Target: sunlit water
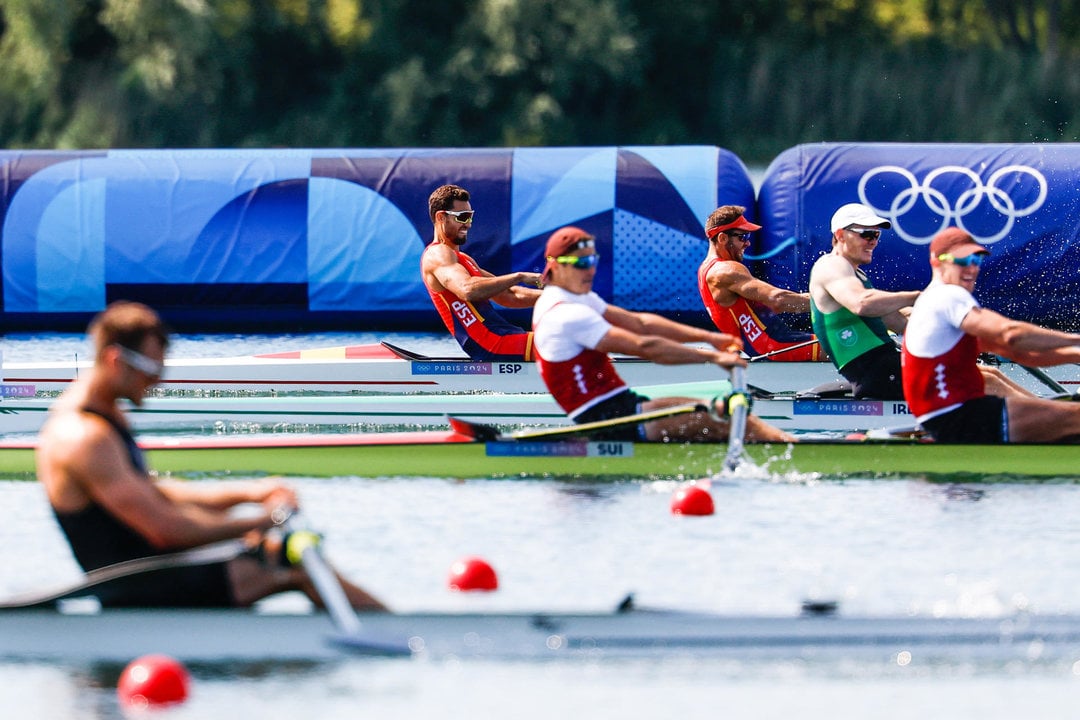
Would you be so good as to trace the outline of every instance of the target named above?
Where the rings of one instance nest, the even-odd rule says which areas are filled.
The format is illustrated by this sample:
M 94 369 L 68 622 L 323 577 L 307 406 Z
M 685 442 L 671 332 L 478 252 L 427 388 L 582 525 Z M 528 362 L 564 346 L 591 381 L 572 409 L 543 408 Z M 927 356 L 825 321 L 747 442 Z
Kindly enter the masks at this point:
M 339 567 L 397 610 L 597 610 L 611 607 L 630 591 L 640 604 L 733 613 L 795 614 L 804 599 L 838 600 L 842 615 L 901 614 L 996 617 L 1020 610 L 1039 613 L 1078 612 L 1080 484 L 931 484 L 916 480 L 823 481 L 813 478 L 748 475 L 711 482 L 716 514 L 698 518 L 673 516 L 669 508 L 674 482 L 573 483 L 554 481 L 295 479 L 310 522 L 326 532 L 328 555 Z M 187 703 L 160 716 L 182 718 L 403 718 L 407 717 L 544 718 L 746 718 L 1071 717 L 1079 681 L 1072 660 L 998 663 L 921 661 L 918 655 L 906 666 L 884 657 L 878 661 L 720 660 L 673 656 L 640 660 L 516 662 L 353 660 L 321 665 L 194 667 L 194 691 Z M 0 663 L 0 706 L 10 718 L 120 718 L 115 689 L 120 667 L 68 667 Z M 29 482 L 2 482 L 0 496 L 8 520 L 0 525 L 0 547 L 6 548 L 0 595 L 72 580 L 79 574 L 38 487 Z M 369 335 L 314 337 L 179 337 L 173 355 L 225 355 L 367 341 Z M 466 554 L 484 556 L 499 572 L 500 590 L 490 594 L 454 594 L 445 587 L 450 563 Z M 67 359 L 86 348 L 79 336 L 32 339 L 24 336 L 1 340 L 8 360 Z M 446 349 L 440 338 L 398 337 L 411 344 Z

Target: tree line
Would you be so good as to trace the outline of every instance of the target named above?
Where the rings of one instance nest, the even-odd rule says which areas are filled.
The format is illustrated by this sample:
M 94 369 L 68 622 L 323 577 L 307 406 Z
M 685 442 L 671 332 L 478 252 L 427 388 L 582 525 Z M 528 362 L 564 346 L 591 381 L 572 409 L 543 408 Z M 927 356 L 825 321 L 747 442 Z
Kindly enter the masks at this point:
M 659 3 L 642 0 L 448 0 L 439 4 L 409 0 L 0 0 L 0 145 L 7 148 L 366 147 L 463 147 L 559 145 L 708 144 L 726 147 L 750 163 L 763 163 L 794 144 L 822 141 L 1075 142 L 1080 136 L 1080 0 L 768 0 Z

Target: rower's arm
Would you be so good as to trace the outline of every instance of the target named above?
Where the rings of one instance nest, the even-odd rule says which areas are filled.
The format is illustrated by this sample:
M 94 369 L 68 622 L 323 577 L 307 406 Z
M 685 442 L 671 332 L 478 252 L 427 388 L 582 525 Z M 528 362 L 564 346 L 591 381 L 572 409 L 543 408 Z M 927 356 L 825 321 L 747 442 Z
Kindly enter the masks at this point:
M 507 307 L 531 307 L 539 297 L 540 274 L 536 273 L 516 272 L 497 276 L 485 271 L 482 276 L 473 276 L 457 260 L 450 248 L 432 247 L 424 254 L 422 271 L 430 288 L 430 279 L 434 278 L 440 286 L 462 299 L 472 303 L 491 300 Z M 535 288 L 516 287 L 522 284 L 531 284 Z
M 865 317 L 884 317 L 897 314 L 900 309 L 913 305 L 919 295 L 919 291 L 894 292 L 864 287 L 855 275 L 840 277 L 824 284 L 824 288 L 838 303 L 857 315 Z
M 613 325 L 595 347 L 597 351 L 609 353 L 619 353 L 643 358 L 659 364 L 687 364 L 708 362 L 727 368 L 746 365 L 746 360 L 737 352 L 725 352 L 710 348 L 702 348 L 690 346 L 656 335 L 640 335 Z
M 978 338 L 982 350 L 1004 356 L 1017 362 L 1045 366 L 1080 362 L 1080 335 L 1053 330 L 1022 321 L 1011 319 L 985 307 L 974 307 L 964 317 L 959 329 Z
M 708 282 L 713 296 L 721 306 L 730 306 L 739 296 L 751 301 L 764 305 L 774 312 L 781 313 L 807 313 L 810 309 L 810 293 L 799 293 L 776 287 L 753 276 L 743 264 L 732 262 L 717 263 L 708 276 Z
M 261 504 L 269 510 L 279 507 L 299 508 L 299 500 L 294 490 L 289 486 L 275 480 L 268 479 L 259 481 L 241 482 L 192 483 L 183 481 L 158 481 L 157 488 L 173 502 L 192 504 L 211 511 L 223 512 L 243 504 Z
M 679 323 L 655 314 L 634 312 L 612 305 L 608 305 L 603 316 L 612 325 L 639 336 L 655 336 L 679 343 L 708 343 L 716 349 L 726 351 L 732 349 L 741 350 L 743 346 L 741 339 L 729 334 L 716 332 Z M 617 350 L 610 352 L 624 352 Z

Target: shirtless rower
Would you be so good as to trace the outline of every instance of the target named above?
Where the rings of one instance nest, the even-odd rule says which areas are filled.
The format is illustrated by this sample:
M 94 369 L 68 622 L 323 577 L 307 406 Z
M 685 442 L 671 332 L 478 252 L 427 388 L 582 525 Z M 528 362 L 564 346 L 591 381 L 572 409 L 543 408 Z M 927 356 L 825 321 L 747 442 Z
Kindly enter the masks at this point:
M 115 302 L 94 318 L 88 331 L 96 352 L 93 368 L 76 379 L 54 404 L 39 436 L 36 454 L 37 472 L 58 523 L 84 572 L 125 561 L 166 554 L 234 538 L 244 538 L 251 550 L 228 561 L 160 570 L 132 576 L 100 589 L 99 598 L 105 606 L 213 607 L 247 606 L 270 594 L 299 589 L 320 605 L 319 597 L 304 569 L 284 561 L 279 533 L 271 531 L 284 516 L 283 509 L 298 507 L 298 497 L 288 485 L 275 481 L 197 483 L 153 480 L 118 401 L 128 400 L 137 406 L 161 377 L 169 335 L 155 311 L 139 303 Z M 340 580 L 351 604 L 362 611 L 387 609 L 359 586 Z M 250 513 L 232 512 L 247 505 Z

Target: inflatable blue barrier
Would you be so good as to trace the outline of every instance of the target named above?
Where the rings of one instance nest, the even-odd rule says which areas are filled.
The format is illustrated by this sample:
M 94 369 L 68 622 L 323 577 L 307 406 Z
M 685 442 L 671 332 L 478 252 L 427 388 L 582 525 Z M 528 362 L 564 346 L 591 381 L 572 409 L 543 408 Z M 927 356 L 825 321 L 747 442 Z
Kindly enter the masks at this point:
M 983 305 L 1013 317 L 1060 329 L 1080 330 L 1076 307 L 1080 306 L 1080 245 L 1078 241 L 1080 144 L 804 144 L 783 152 L 767 169 L 758 195 L 758 215 L 764 227 L 753 250 L 763 260 L 755 265 L 755 273 L 779 286 L 805 292 L 812 263 L 831 248 L 830 218 L 835 209 L 848 202 L 862 202 L 893 223 L 865 268 L 877 287 L 890 290 L 922 289 L 929 281 L 928 245 L 934 234 L 947 226 L 961 226 L 993 251 L 979 278 L 975 294 Z
M 545 238 L 560 225 L 576 224 L 595 234 L 603 258 L 595 288 L 606 298 L 627 307 L 701 322 L 705 317 L 695 285 L 695 271 L 704 254 L 703 222 L 718 204 L 735 203 L 753 208 L 754 190 L 744 164 L 729 151 L 709 146 L 405 150 L 121 150 L 70 152 L 0 151 L 0 247 L 2 251 L 0 329 L 82 329 L 90 316 L 115 299 L 139 300 L 155 307 L 179 330 L 220 330 L 437 328 L 439 323 L 419 276 L 420 254 L 433 233 L 426 202 L 434 187 L 451 182 L 469 189 L 477 217 L 465 249 L 492 273 L 541 269 Z

